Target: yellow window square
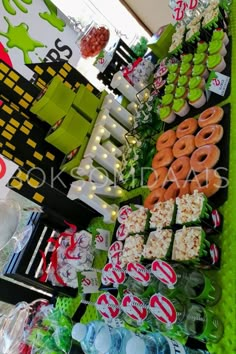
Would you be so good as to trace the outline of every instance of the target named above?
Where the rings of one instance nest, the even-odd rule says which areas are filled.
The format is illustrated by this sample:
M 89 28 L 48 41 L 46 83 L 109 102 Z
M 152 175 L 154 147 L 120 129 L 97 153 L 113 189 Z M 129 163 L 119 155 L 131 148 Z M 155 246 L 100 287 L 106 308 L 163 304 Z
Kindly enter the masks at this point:
M 57 76 L 63 83 L 64 79 L 62 76 L 58 75 Z
M 59 73 L 64 77 L 66 77 L 68 74 L 68 72 L 63 69 L 60 69 Z
M 40 78 L 39 77 L 39 82 L 43 84 L 45 87 L 46 83 L 46 82 Z
M 35 193 L 33 197 L 33 199 L 37 202 L 42 203 L 44 199 L 44 196 L 40 195 L 42 194 L 36 193 Z
M 42 155 L 39 153 L 38 152 L 34 152 L 33 156 L 37 159 L 41 161 L 43 159 L 43 155 Z
M 24 91 L 20 86 L 16 85 L 13 90 L 21 96 L 22 94 L 23 96 Z
M 27 144 L 34 148 L 35 148 L 37 144 L 35 143 L 37 142 L 32 141 L 34 140 L 28 139 L 27 142 Z
M 75 88 L 77 88 L 81 85 L 80 84 L 78 81 L 75 85 Z
M 2 81 L 4 79 L 5 75 L 1 73 L 0 74 L 0 80 Z
M 41 68 L 37 65 L 34 67 L 34 71 L 40 75 L 43 74 L 43 69 Z
M 47 152 L 46 155 L 47 158 L 53 161 L 55 158 L 55 156 L 49 152 Z
M 10 184 L 13 188 L 20 190 L 22 188 L 23 184 L 22 182 L 16 179 L 13 179 Z
M 17 104 L 11 103 L 10 106 L 15 110 L 19 112 L 19 106 L 15 105 Z
M 8 72 L 10 69 L 8 66 L 3 63 L 0 63 L 0 70 L 4 72 L 4 73 L 8 73 Z
M 72 68 L 70 64 L 66 63 L 64 63 L 63 68 L 68 72 L 70 72 Z
M 70 88 L 72 88 L 72 85 L 68 82 L 66 81 L 64 82 L 65 86 L 66 86 Z
M 19 127 L 20 123 L 13 118 L 11 118 L 9 122 L 9 123 L 17 128 Z
M 4 146 L 3 145 L 3 143 L 0 143 L 0 147 Z
M 32 102 L 34 98 L 29 94 L 27 93 L 25 93 L 24 96 L 23 96 L 26 101 L 31 102 Z
M 21 171 L 18 172 L 16 177 L 20 180 L 26 182 L 28 178 L 27 174 L 25 172 Z
M 55 76 L 56 72 L 53 68 L 49 67 L 48 66 L 47 71 L 51 76 Z
M 86 88 L 91 92 L 92 92 L 94 88 L 92 85 L 88 84 L 87 83 Z
M 31 130 L 33 128 L 33 124 L 28 121 L 29 120 L 25 120 L 23 124 L 28 128 Z
M 5 123 L 5 120 L 4 122 L 1 118 L 0 121 L 0 126 L 3 127 Z
M 16 130 L 17 129 L 13 127 L 9 124 L 7 124 L 5 128 L 5 129 L 9 131 L 10 133 L 15 134 Z
M 23 126 L 20 128 L 20 132 L 21 130 L 24 134 L 29 135 L 30 131 L 30 130 Z
M 31 167 L 32 167 L 32 168 L 36 166 L 35 164 L 28 160 L 26 160 L 26 164 Z
M 4 156 L 11 160 L 12 160 L 13 157 L 14 156 L 5 150 L 3 150 L 2 153 Z
M 21 115 L 28 119 L 30 118 L 28 115 L 23 112 L 21 112 Z
M 2 109 L 6 112 L 11 115 L 13 111 L 13 109 L 8 106 L 4 104 L 2 107 Z
M 28 108 L 29 104 L 29 102 L 28 104 L 25 100 L 21 99 L 19 102 L 20 105 L 24 108 Z
M 5 130 L 4 130 L 1 135 L 5 138 L 9 140 L 11 140 L 13 136 Z
M 39 182 L 35 179 L 34 178 L 30 178 L 28 182 L 29 185 L 33 188 L 37 188 L 39 186 L 40 182 Z
M 19 160 L 21 159 L 15 158 L 14 157 L 14 162 L 20 166 L 23 166 L 24 165 L 23 161 Z
M 8 75 L 11 79 L 15 81 L 15 82 L 19 80 L 20 76 L 16 73 L 13 71 L 11 71 Z
M 4 82 L 7 86 L 11 88 L 15 85 L 14 81 L 13 81 L 8 78 L 7 77 L 4 81 Z
M 6 142 L 6 146 L 12 150 L 14 151 L 16 149 L 15 146 L 8 142 Z
M 37 84 L 38 87 L 42 89 L 44 89 L 45 86 L 43 85 L 38 81 Z

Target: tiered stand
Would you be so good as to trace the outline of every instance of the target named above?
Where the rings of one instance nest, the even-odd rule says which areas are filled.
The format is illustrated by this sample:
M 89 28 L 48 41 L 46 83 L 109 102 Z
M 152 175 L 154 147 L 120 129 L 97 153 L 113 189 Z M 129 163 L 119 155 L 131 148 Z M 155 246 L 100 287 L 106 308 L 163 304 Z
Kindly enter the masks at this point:
M 229 182 L 228 199 L 220 209 L 224 217 L 224 228 L 220 238 L 221 254 L 221 270 L 212 272 L 211 276 L 217 279 L 222 288 L 222 299 L 213 309 L 219 316 L 223 322 L 225 330 L 224 335 L 220 342 L 216 344 L 207 344 L 208 349 L 211 354 L 220 354 L 224 353 L 231 354 L 236 353 L 235 332 L 236 334 L 236 309 L 235 305 L 236 283 L 236 215 L 235 211 L 236 209 L 236 1 L 233 1 L 231 12 L 230 32 L 232 37 L 233 46 L 232 53 L 232 61 L 231 94 L 228 99 L 221 103 L 222 106 L 228 103 L 231 103 L 230 151 L 229 174 Z M 59 298 L 57 301 L 57 306 L 63 309 L 68 315 L 72 317 L 78 308 L 81 298 L 80 294 L 74 299 Z M 87 306 L 86 310 L 80 321 L 85 323 L 98 318 L 98 314 L 93 306 Z M 149 191 L 141 188 L 126 194 L 123 200 L 129 199 L 141 194 L 145 197 Z M 100 254 L 95 261 L 94 268 L 102 268 L 106 262 L 107 256 L 105 252 Z M 92 221 L 95 228 L 97 223 L 99 228 L 103 225 L 100 219 Z M 91 295 L 91 301 L 95 303 L 98 294 Z M 113 230 L 111 225 L 104 225 L 104 229 L 110 227 L 111 233 Z

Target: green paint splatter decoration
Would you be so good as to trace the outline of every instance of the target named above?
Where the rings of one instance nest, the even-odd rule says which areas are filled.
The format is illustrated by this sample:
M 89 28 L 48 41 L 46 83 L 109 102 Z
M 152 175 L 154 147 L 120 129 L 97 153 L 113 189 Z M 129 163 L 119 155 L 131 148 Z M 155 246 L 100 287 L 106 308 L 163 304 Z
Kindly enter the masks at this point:
M 0 31 L 0 35 L 6 37 L 8 40 L 6 44 L 8 48 L 17 48 L 22 51 L 24 58 L 24 60 L 25 64 L 29 64 L 33 62 L 32 61 L 29 55 L 29 52 L 34 52 L 36 48 L 42 47 L 46 46 L 42 43 L 38 41 L 31 38 L 28 32 L 29 31 L 29 27 L 26 23 L 22 23 L 17 26 L 13 26 L 7 17 L 3 17 L 8 24 L 8 29 L 6 33 Z
M 28 11 L 27 9 L 22 3 L 29 5 L 30 5 L 32 4 L 32 0 L 12 0 L 15 5 L 19 8 L 19 10 L 25 13 L 28 13 Z M 2 3 L 5 9 L 8 13 L 12 15 L 16 15 L 16 10 L 12 6 L 10 2 L 10 0 L 2 0 Z
M 49 0 L 44 0 L 44 2 L 47 7 L 49 11 L 50 12 L 39 13 L 39 16 L 46 21 L 51 25 L 56 28 L 60 31 L 62 32 L 64 31 L 65 23 L 63 20 L 58 17 L 57 16 L 57 7 Z

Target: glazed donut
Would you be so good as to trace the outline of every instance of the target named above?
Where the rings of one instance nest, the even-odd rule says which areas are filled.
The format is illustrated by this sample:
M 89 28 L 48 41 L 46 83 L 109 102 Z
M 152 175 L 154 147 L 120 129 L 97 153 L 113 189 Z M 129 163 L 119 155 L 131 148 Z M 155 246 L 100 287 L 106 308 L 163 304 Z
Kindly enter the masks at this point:
M 201 172 L 206 169 L 210 169 L 214 167 L 218 161 L 220 157 L 220 150 L 216 145 L 210 144 L 212 145 L 208 145 L 202 146 L 193 152 L 192 157 L 191 155 L 190 163 L 192 170 L 196 171 L 197 172 Z
M 173 146 L 176 140 L 176 134 L 174 130 L 168 130 L 162 134 L 158 139 L 156 145 L 157 152 L 158 151 L 163 150 L 165 148 L 169 148 Z
M 156 153 L 152 161 L 152 168 L 154 169 L 158 169 L 159 167 L 168 166 L 170 165 L 174 158 L 171 148 L 166 148 Z
M 195 176 L 191 182 L 190 186 L 190 190 L 192 194 L 193 194 L 195 190 L 206 195 L 206 197 L 210 197 L 216 193 L 220 188 L 222 183 L 221 177 L 217 171 L 213 169 L 209 169 L 203 171 L 199 174 Z
M 151 191 L 160 187 L 162 187 L 165 185 L 167 178 L 168 169 L 165 167 L 160 167 L 152 172 L 149 177 L 148 180 L 147 185 L 150 191 Z
M 164 195 L 164 197 L 166 201 L 171 199 L 175 200 L 177 197 L 181 197 L 186 194 L 189 194 L 190 190 L 190 183 L 185 180 L 179 180 L 177 181 L 172 183 L 167 189 Z
M 174 145 L 173 150 L 173 154 L 175 158 L 178 158 L 182 156 L 187 156 L 191 155 L 195 148 L 195 137 L 192 135 L 186 135 L 184 136 L 178 140 L 177 141 Z
M 204 145 L 212 144 L 216 144 L 222 139 L 223 133 L 223 128 L 221 125 L 217 124 L 212 124 L 214 125 L 209 125 L 203 128 L 199 131 L 195 137 L 195 143 L 196 147 L 200 147 Z
M 168 171 L 168 180 L 172 181 L 183 180 L 189 175 L 191 169 L 190 165 L 190 161 L 189 157 L 185 156 L 182 156 L 174 161 L 171 165 Z
M 179 139 L 184 136 L 187 135 L 191 135 L 195 133 L 198 127 L 198 124 L 196 119 L 192 118 L 187 118 L 189 119 L 185 119 L 182 123 L 181 122 L 177 128 L 176 133 L 176 137 Z
M 144 202 L 144 207 L 149 209 L 152 210 L 154 206 L 157 202 L 161 202 L 165 201 L 164 195 L 166 190 L 163 188 L 156 188 L 158 189 L 154 189 L 147 197 Z
M 215 124 L 221 121 L 223 117 L 224 113 L 223 109 L 221 107 L 215 106 L 213 107 L 211 107 L 202 112 L 199 117 L 198 122 L 199 127 L 203 128 L 204 127 L 208 125 Z

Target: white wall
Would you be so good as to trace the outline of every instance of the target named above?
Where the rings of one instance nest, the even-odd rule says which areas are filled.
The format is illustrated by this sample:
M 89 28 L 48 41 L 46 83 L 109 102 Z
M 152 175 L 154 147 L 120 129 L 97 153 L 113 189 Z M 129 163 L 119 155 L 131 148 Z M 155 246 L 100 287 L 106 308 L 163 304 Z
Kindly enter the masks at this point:
M 171 15 L 171 11 L 168 5 L 169 0 L 124 0 L 132 9 L 143 22 L 153 33 L 157 31 L 159 27 L 160 27 L 174 21 L 173 20 Z

